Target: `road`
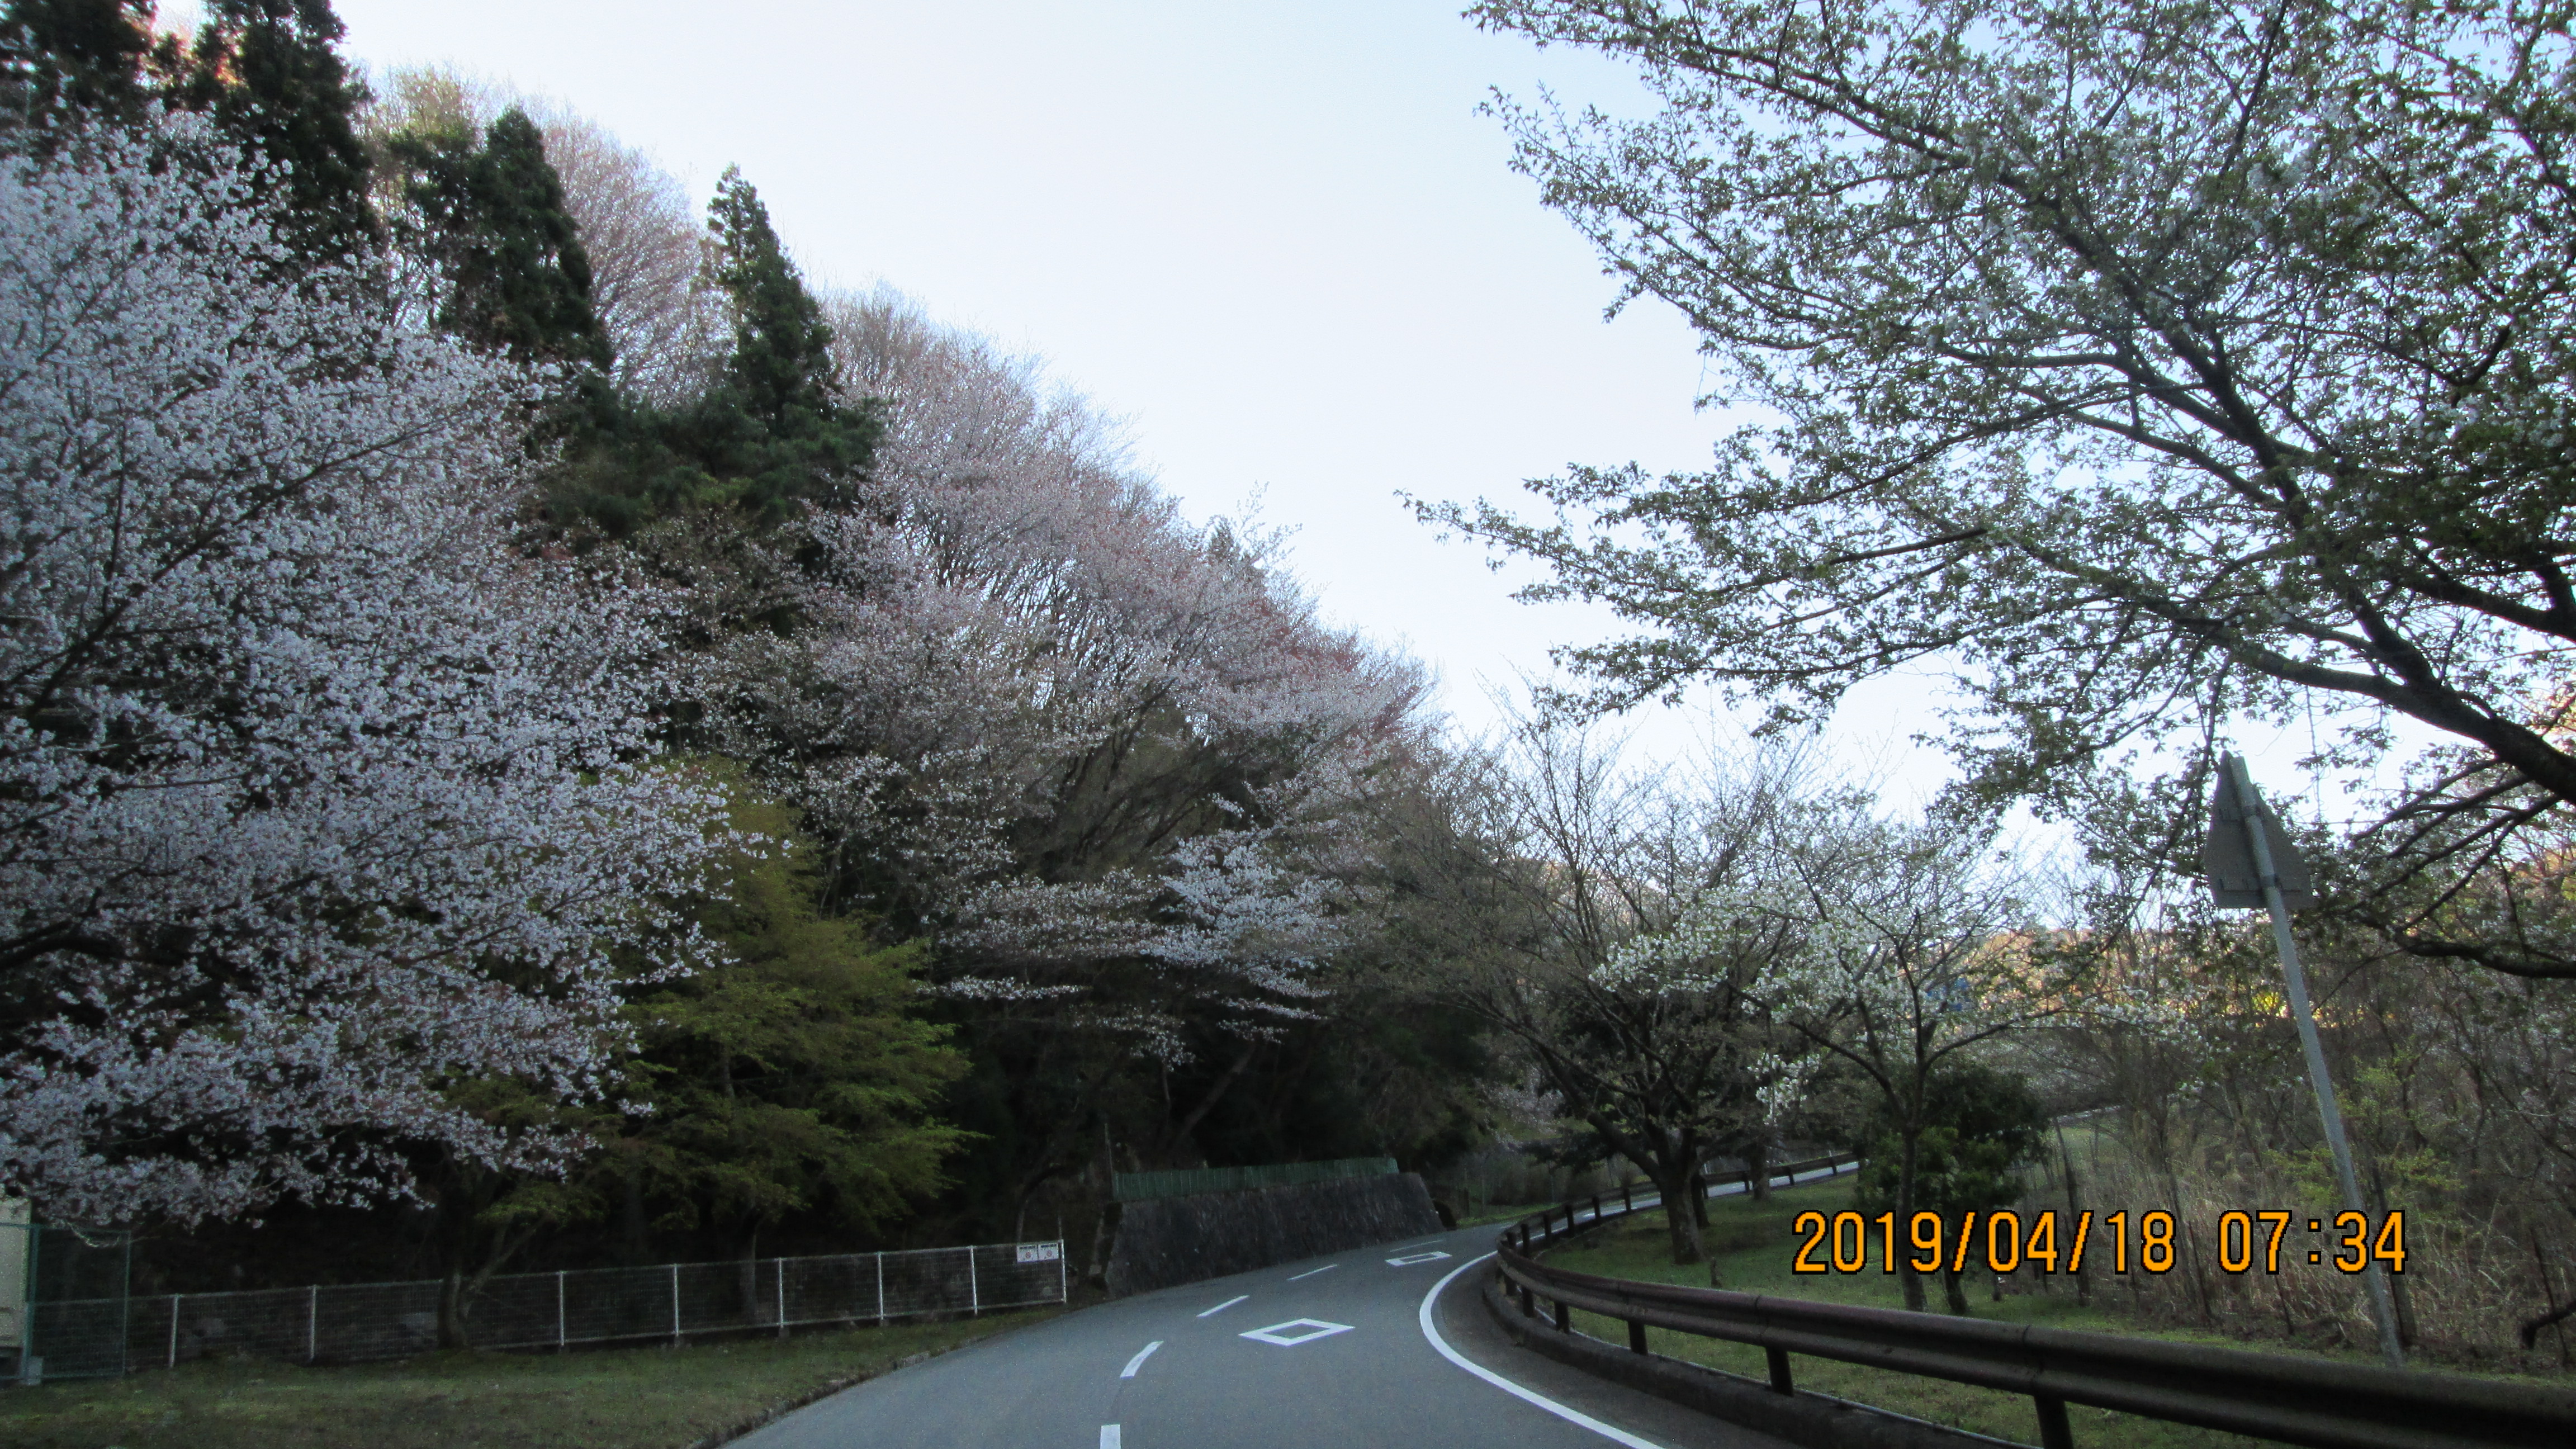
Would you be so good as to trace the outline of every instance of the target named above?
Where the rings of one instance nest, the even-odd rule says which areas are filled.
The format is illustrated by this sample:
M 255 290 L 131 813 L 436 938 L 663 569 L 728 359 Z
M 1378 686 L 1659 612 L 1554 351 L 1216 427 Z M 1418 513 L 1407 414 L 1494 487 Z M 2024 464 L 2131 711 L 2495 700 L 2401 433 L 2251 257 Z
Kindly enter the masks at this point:
M 1498 1228 L 1489 1224 L 1122 1299 L 999 1336 L 849 1388 L 734 1442 L 737 1449 L 1229 1449 L 1233 1446 L 1394 1446 L 1421 1449 L 1788 1449 L 1784 1443 L 1598 1380 L 1512 1345 L 1491 1322 L 1478 1294 Z

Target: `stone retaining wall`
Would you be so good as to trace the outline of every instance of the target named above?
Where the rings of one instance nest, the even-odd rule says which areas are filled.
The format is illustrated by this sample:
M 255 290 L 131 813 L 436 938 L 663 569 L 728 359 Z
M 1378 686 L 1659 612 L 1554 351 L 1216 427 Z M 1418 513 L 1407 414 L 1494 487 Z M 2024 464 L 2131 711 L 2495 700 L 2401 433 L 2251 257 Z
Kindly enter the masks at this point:
M 1107 1291 L 1119 1296 L 1248 1271 L 1373 1244 L 1438 1233 L 1443 1228 L 1420 1176 L 1405 1172 L 1325 1182 L 1147 1200 L 1124 1204 L 1107 1271 Z

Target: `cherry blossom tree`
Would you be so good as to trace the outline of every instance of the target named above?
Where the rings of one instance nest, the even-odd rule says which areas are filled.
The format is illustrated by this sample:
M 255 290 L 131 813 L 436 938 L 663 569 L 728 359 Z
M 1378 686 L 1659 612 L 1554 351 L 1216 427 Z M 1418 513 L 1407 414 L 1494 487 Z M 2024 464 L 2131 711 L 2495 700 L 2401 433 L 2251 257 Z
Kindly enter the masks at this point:
M 1810 788 L 1807 773 L 1794 751 L 1772 751 L 1686 777 L 1678 772 L 1630 769 L 1600 728 L 1542 716 L 1518 719 L 1490 756 L 1462 761 L 1445 818 L 1422 820 L 1402 848 L 1420 905 L 1407 914 L 1421 934 L 1421 991 L 1464 1007 L 1488 1025 L 1556 1102 L 1555 1114 L 1583 1122 L 1603 1146 L 1642 1168 L 1663 1190 L 1673 1262 L 1701 1261 L 1701 1169 L 1718 1151 L 1760 1153 L 1769 1140 L 1765 1093 L 1791 1077 L 1798 1049 L 1759 987 L 1766 973 L 1801 947 L 1801 928 L 1773 889 L 1773 822 Z
M 1784 1025 L 1817 1048 L 1811 1067 L 1831 1063 L 1853 1078 L 1898 1146 L 1893 1198 L 1898 1220 L 1910 1222 L 1917 1207 L 1918 1170 L 1939 1080 L 2012 1035 L 2089 1014 L 2149 1023 L 2160 1015 L 2092 976 L 2089 959 L 2042 929 L 2022 894 L 2026 884 L 1976 827 L 1903 821 L 1875 814 L 1861 801 L 1828 802 L 1785 819 L 1772 908 L 1793 925 L 1794 948 L 1770 962 L 1755 987 Z M 1897 1266 L 1907 1307 L 1923 1309 L 1925 1286 L 1908 1259 Z M 1774 1095 L 1784 1101 L 1804 1084 L 1792 1077 Z M 1964 1310 L 1952 1284 L 1954 1310 Z
M 843 390 L 878 398 L 885 429 L 871 469 L 844 507 L 813 510 L 766 543 L 769 565 L 707 571 L 735 596 L 706 616 L 789 618 L 794 628 L 735 630 L 703 680 L 720 748 L 751 761 L 834 842 L 834 904 L 940 938 L 938 989 L 986 1033 L 1024 1033 L 1066 1090 L 1062 1100 L 1014 1114 L 1062 1128 L 1030 1152 L 1018 1180 L 1062 1168 L 1107 1081 L 1140 1063 L 1164 1080 L 1210 1055 L 1224 1066 L 1147 1134 L 1146 1151 L 1186 1155 L 1183 1142 L 1260 1046 L 1324 1010 L 1322 976 L 1366 920 L 1356 822 L 1369 769 L 1418 733 L 1413 670 L 1323 626 L 1248 530 L 1191 527 L 1121 453 L 1113 431 L 1081 400 L 1049 392 L 1034 365 L 927 323 L 897 297 L 839 298 L 828 313 Z M 1088 1040 L 1079 1069 L 1061 1066 L 1067 1035 Z
M 653 901 L 686 887 L 709 847 L 710 792 L 648 759 L 644 729 L 660 673 L 650 597 L 607 576 L 514 557 L 496 531 L 530 466 L 519 443 L 530 377 L 400 321 L 368 274 L 349 264 L 304 266 L 284 285 L 288 257 L 254 171 L 196 119 L 76 137 L 50 159 L 0 162 L 0 803 L 0 1188 L 57 1217 L 97 1221 L 243 1215 L 284 1194 L 340 1203 L 405 1191 L 404 1143 L 430 1143 L 500 1166 L 545 1167 L 578 1145 L 562 1134 L 503 1132 L 441 1091 L 467 1077 L 514 1077 L 570 1101 L 608 1090 L 622 944 L 648 972 L 684 969 L 702 951 Z

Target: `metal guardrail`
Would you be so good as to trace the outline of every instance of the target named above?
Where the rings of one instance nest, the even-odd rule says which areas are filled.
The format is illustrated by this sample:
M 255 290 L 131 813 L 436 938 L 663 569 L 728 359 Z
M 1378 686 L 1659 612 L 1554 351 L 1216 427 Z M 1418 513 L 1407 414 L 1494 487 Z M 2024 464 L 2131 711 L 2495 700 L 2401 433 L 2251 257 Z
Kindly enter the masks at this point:
M 1497 1245 L 1499 1274 L 1518 1293 L 1523 1312 L 1535 1316 L 1534 1297 L 1552 1301 L 1556 1328 L 1571 1332 L 1570 1310 L 1578 1308 L 1626 1322 L 1630 1351 L 1647 1353 L 1645 1329 L 1655 1327 L 1763 1347 L 1774 1393 L 1794 1392 L 1789 1355 L 1796 1353 L 2023 1394 L 2033 1399 L 2044 1449 L 2073 1449 L 2066 1405 L 2080 1404 L 2320 1449 L 2565 1449 L 2576 1444 L 2576 1391 L 2082 1331 L 2026 1326 L 1723 1290 L 1633 1282 L 1549 1268 L 1531 1256 L 1572 1233 L 1658 1204 L 1627 1194 L 1562 1205 L 1508 1226 Z M 1777 1169 L 1794 1174 L 1833 1161 L 1818 1159 Z

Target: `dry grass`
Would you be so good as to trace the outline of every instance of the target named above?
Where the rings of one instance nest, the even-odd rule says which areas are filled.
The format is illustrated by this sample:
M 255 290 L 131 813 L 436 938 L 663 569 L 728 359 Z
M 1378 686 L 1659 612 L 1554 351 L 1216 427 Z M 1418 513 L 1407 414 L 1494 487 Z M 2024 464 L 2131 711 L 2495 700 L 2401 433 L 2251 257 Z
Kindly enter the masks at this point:
M 1849 1205 L 1850 1183 L 1844 1180 L 1775 1192 L 1767 1203 L 1726 1197 L 1711 1201 L 1708 1243 L 1723 1286 L 1733 1289 L 1876 1307 L 1903 1308 L 1898 1280 L 1872 1266 L 1861 1274 L 1802 1275 L 1790 1269 L 1801 1236 L 1791 1229 L 1796 1214 L 1812 1207 L 1831 1213 Z M 1800 1356 L 1791 1361 L 1798 1386 L 1995 1437 L 2031 1444 L 2039 1436 L 2033 1405 L 2023 1396 Z M 2080 1306 L 2070 1291 L 2018 1293 L 1993 1302 L 1987 1279 L 1970 1283 L 1971 1312 L 1982 1319 L 2244 1347 L 2238 1338 L 2149 1325 L 2097 1288 L 2094 1303 Z M 1649 1210 L 1547 1256 L 1551 1265 L 1634 1280 L 1707 1285 L 1706 1266 L 1677 1267 L 1669 1261 L 1667 1228 L 1661 1213 Z M 2075 1442 L 2087 1449 L 2251 1449 L 2264 1441 L 2070 1405 Z M 1761 1349 L 1662 1330 L 1650 1330 L 1651 1351 L 1758 1379 L 1768 1377 Z M 1577 1311 L 1577 1329 L 1624 1346 L 1624 1323 Z M 1942 1300 L 1937 1283 L 1927 1283 L 1936 1309 Z M 2360 1353 L 2314 1355 L 2368 1361 Z

